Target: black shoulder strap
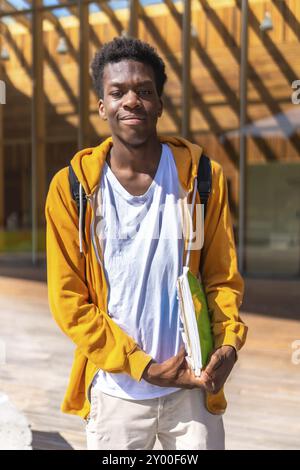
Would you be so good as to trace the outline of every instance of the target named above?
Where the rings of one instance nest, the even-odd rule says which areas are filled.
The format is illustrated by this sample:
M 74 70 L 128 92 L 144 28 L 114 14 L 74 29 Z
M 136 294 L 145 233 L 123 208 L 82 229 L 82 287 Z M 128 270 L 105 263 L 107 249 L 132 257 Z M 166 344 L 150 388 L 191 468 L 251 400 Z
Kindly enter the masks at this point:
M 79 214 L 80 201 L 79 192 L 79 182 L 71 164 L 69 166 L 69 180 L 71 192 L 72 196 L 76 203 L 78 214 Z M 82 225 L 83 236 L 85 236 L 85 217 L 87 201 L 84 189 L 82 187 L 83 195 L 83 227 Z
M 204 154 L 202 154 L 199 161 L 197 178 L 198 182 L 198 189 L 200 197 L 201 203 L 204 204 L 204 216 L 206 215 L 206 211 L 208 199 L 211 191 L 212 182 L 211 167 L 211 162 L 209 158 Z

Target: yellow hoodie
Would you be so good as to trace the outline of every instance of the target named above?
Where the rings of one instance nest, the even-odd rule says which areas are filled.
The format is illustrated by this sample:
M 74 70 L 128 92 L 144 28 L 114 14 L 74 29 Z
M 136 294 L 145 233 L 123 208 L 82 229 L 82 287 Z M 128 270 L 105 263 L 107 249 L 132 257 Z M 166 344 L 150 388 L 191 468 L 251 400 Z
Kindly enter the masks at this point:
M 107 310 L 107 285 L 102 264 L 102 258 L 94 231 L 93 220 L 95 203 L 93 196 L 99 183 L 104 162 L 113 140 L 109 138 L 98 146 L 80 151 L 71 159 L 72 166 L 88 198 L 85 228 L 85 243 L 82 236 L 76 204 L 71 194 L 68 176 L 68 167 L 63 168 L 53 178 L 50 185 L 46 203 L 45 212 L 47 224 L 47 263 L 48 293 L 50 308 L 55 320 L 63 331 L 76 345 L 69 383 L 61 409 L 65 412 L 86 418 L 89 413 L 90 405 L 87 392 L 95 375 L 99 369 L 112 373 L 126 373 L 139 382 L 145 368 L 152 358 L 109 317 Z M 194 275 L 198 274 L 201 254 L 202 276 L 212 320 L 212 327 L 216 349 L 222 345 L 231 345 L 239 350 L 246 340 L 247 328 L 241 320 L 238 311 L 241 304 L 243 292 L 243 281 L 237 269 L 237 261 L 228 202 L 226 182 L 220 165 L 212 160 L 212 189 L 207 208 L 204 230 L 204 246 L 202 250 L 192 250 L 189 267 Z M 181 138 L 160 137 L 161 142 L 167 143 L 171 147 L 177 168 L 180 182 L 184 190 L 188 192 L 192 191 L 202 148 Z M 210 412 L 217 414 L 223 413 L 227 407 L 223 390 L 215 395 L 207 394 L 207 407 Z M 198 192 L 196 203 L 201 203 Z

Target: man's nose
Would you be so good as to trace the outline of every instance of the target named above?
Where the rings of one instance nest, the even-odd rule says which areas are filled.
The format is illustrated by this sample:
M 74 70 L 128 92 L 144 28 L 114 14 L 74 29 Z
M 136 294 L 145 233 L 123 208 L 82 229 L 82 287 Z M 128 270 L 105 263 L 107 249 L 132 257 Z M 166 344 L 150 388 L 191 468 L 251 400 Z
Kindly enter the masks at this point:
M 138 95 L 133 90 L 129 90 L 127 94 L 126 94 L 124 98 L 125 98 L 123 103 L 124 107 L 127 107 L 134 108 L 141 105 L 141 103 Z

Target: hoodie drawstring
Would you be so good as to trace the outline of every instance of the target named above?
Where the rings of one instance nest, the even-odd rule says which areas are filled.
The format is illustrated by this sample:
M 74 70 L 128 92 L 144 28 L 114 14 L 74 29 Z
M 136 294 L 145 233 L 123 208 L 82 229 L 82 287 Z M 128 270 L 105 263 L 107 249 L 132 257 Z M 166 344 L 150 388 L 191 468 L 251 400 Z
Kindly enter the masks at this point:
M 83 253 L 82 242 L 83 237 L 82 232 L 82 228 L 83 210 L 83 205 L 82 190 L 82 186 L 80 183 L 79 188 L 79 241 L 80 253 Z

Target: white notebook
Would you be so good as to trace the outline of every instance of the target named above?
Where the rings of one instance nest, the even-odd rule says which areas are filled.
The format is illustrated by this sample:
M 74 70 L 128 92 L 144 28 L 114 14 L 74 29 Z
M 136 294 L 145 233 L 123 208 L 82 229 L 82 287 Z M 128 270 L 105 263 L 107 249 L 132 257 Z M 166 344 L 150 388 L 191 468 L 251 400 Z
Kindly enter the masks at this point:
M 177 291 L 179 303 L 180 317 L 183 327 L 182 336 L 186 349 L 187 355 L 186 360 L 194 372 L 195 376 L 199 377 L 201 375 L 202 363 L 202 359 L 199 334 L 198 329 L 193 301 L 188 280 L 188 274 L 189 268 L 185 265 L 183 268 L 183 273 L 177 280 Z

